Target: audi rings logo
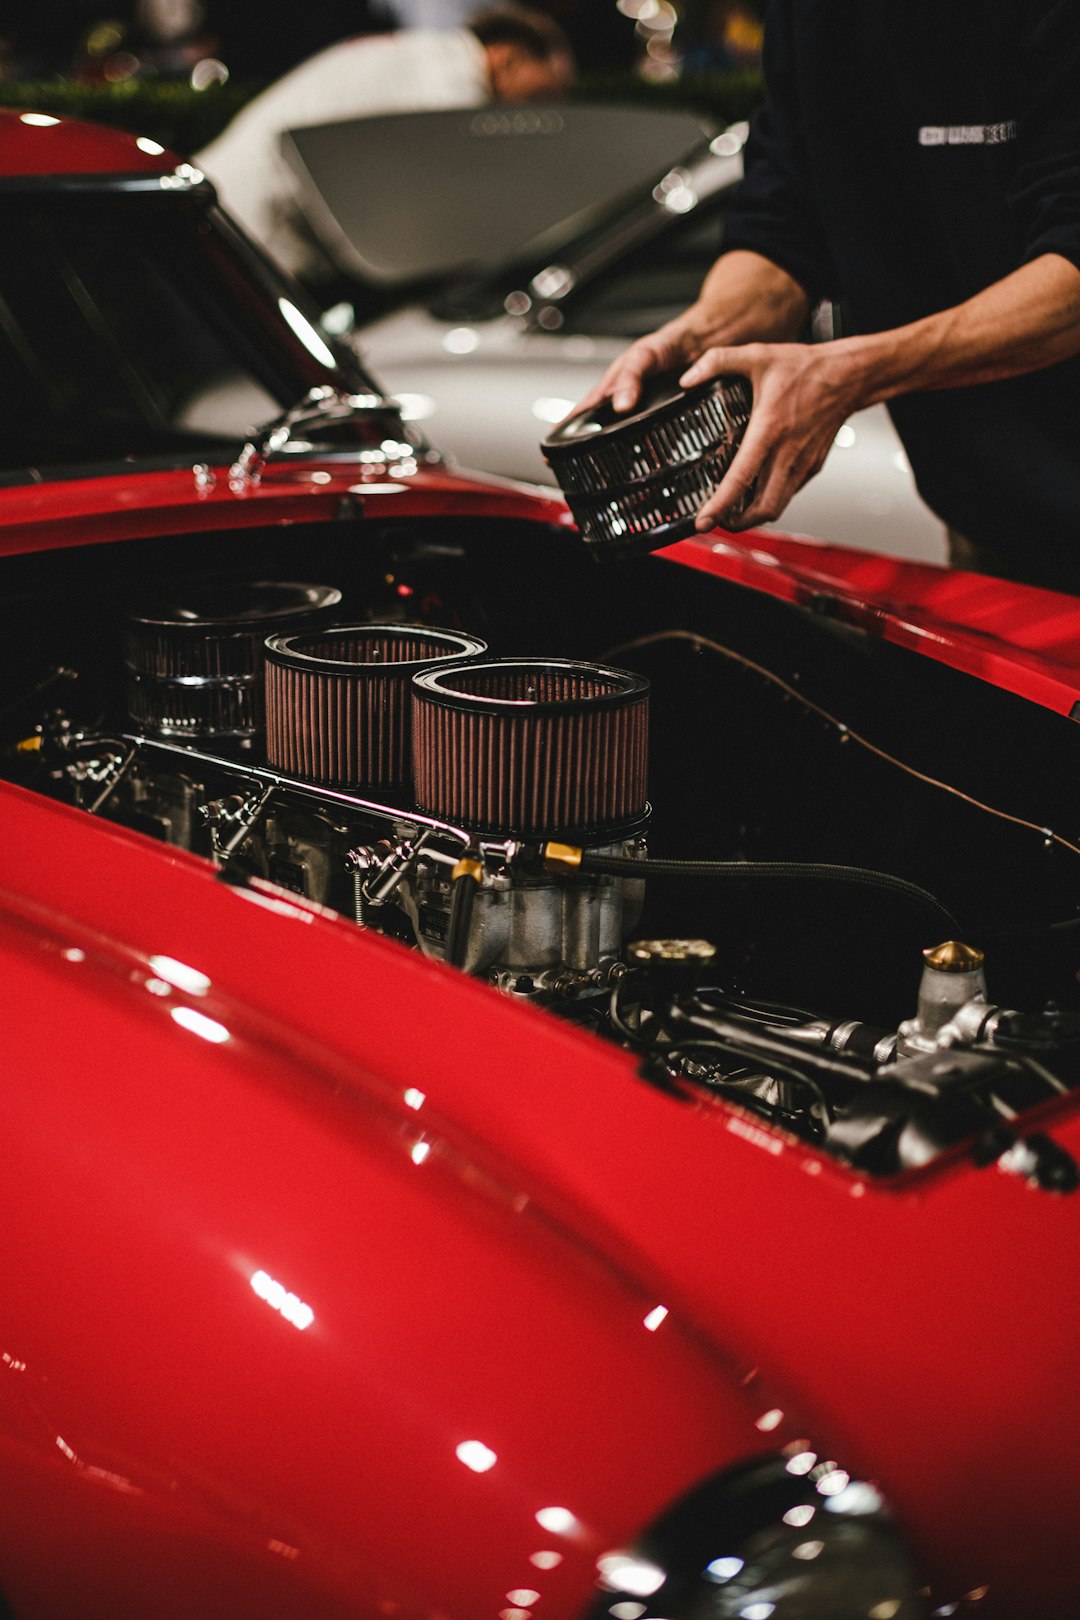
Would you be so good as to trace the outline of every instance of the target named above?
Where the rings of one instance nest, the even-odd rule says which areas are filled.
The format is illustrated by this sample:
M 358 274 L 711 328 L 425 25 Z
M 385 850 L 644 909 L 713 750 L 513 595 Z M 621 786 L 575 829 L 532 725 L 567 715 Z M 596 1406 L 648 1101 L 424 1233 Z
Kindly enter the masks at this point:
M 473 134 L 481 137 L 555 135 L 560 134 L 565 128 L 564 118 L 555 110 L 536 111 L 518 110 L 513 112 L 486 111 L 477 115 L 472 119 L 470 127 Z

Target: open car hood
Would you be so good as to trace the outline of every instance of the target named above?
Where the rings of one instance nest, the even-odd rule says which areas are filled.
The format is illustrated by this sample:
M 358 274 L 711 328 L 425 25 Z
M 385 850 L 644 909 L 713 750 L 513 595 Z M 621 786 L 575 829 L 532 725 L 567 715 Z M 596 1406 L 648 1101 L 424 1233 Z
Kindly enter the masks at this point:
M 326 250 L 341 269 L 384 287 L 447 278 L 467 268 L 555 258 L 575 235 L 660 179 L 666 170 L 698 150 L 711 130 L 693 114 L 614 107 L 530 104 L 526 107 L 468 109 L 366 118 L 293 130 L 283 137 L 283 153 L 293 172 L 298 202 Z

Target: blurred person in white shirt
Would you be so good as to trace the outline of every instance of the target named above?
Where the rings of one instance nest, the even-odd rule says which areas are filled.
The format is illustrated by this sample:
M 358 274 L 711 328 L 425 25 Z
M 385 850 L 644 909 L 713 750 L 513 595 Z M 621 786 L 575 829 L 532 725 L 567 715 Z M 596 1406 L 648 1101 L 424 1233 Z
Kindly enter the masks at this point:
M 291 173 L 281 153 L 281 136 L 289 130 L 369 116 L 556 98 L 565 92 L 574 77 L 574 62 L 570 45 L 558 25 L 543 13 L 507 4 L 476 13 L 466 28 L 407 30 L 340 41 L 299 64 L 244 106 L 219 137 L 193 158 L 214 183 L 225 206 L 286 268 L 300 275 L 312 269 L 312 245 L 297 221 Z

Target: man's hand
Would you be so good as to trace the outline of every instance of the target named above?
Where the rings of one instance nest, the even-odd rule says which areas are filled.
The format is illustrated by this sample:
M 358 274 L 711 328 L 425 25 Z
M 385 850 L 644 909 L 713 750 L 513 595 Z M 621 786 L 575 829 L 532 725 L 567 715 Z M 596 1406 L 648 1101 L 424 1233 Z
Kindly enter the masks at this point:
M 684 387 L 730 372 L 748 377 L 753 389 L 753 410 L 743 441 L 717 491 L 702 505 L 695 523 L 700 531 L 717 524 L 740 530 L 778 517 L 795 493 L 821 468 L 840 426 L 854 410 L 917 390 L 969 386 L 1015 376 L 1064 360 L 1080 351 L 1080 270 L 1059 255 L 1047 253 L 959 305 L 900 328 L 811 346 L 795 343 L 749 343 L 708 349 L 679 378 Z
M 1044 254 L 960 304 L 900 328 L 810 346 L 792 341 L 807 311 L 807 297 L 785 272 L 750 252 L 725 254 L 708 276 L 698 302 L 683 316 L 631 346 L 584 401 L 589 406 L 610 394 L 616 410 L 629 410 L 638 399 L 643 378 L 653 371 L 685 366 L 679 381 L 686 387 L 726 373 L 746 376 L 753 387 L 753 409 L 744 439 L 720 486 L 698 512 L 697 529 L 706 530 L 717 523 L 739 530 L 778 517 L 795 493 L 821 468 L 840 426 L 852 411 L 911 392 L 971 386 L 1022 375 L 1080 354 L 1080 268 L 1057 253 Z
M 701 506 L 695 524 L 700 532 L 721 524 L 730 530 L 741 530 L 777 518 L 797 491 L 820 470 L 844 420 L 861 402 L 862 383 L 857 365 L 838 344 L 754 343 L 708 350 L 679 378 L 682 386 L 689 387 L 728 373 L 748 377 L 753 391 L 752 415 L 740 446 L 716 492 Z
M 591 408 L 609 396 L 617 413 L 629 412 L 639 402 L 645 378 L 659 372 L 682 370 L 713 346 L 741 344 L 753 339 L 779 341 L 797 336 L 810 308 L 806 293 L 786 272 L 759 255 L 746 251 L 733 251 L 723 256 L 707 275 L 698 299 L 688 310 L 653 333 L 636 341 L 610 366 L 600 381 L 584 396 L 574 413 Z
M 639 401 L 645 377 L 656 373 L 675 371 L 686 366 L 700 350 L 690 339 L 685 322 L 673 322 L 636 341 L 610 365 L 604 375 L 573 409 L 575 415 L 610 397 L 614 409 L 621 414 L 631 411 Z

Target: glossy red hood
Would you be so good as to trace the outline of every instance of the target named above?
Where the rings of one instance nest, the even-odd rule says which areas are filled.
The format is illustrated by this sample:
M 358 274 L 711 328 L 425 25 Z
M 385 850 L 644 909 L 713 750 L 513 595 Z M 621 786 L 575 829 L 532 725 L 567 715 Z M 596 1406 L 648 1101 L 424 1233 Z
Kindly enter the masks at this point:
M 868 1182 L 723 1110 L 676 1102 L 637 1079 L 631 1058 L 290 897 L 229 889 L 200 862 L 7 788 L 0 886 L 16 892 L 27 861 L 42 877 L 34 908 L 10 896 L 4 979 L 18 1013 L 8 1045 L 19 1084 L 8 1098 L 8 1231 L 31 1220 L 29 1247 L 9 1282 L 4 1330 L 35 1407 L 85 1466 L 116 1472 L 153 1496 L 155 1471 L 167 1472 L 232 1537 L 237 1491 L 266 1539 L 299 1547 L 325 1584 L 350 1543 L 344 1586 L 368 1592 L 373 1580 L 421 1612 L 436 1594 L 408 1585 L 407 1570 L 455 1569 L 460 1585 L 439 1600 L 449 1614 L 486 1613 L 527 1576 L 540 1507 L 567 1506 L 580 1522 L 544 1609 L 569 1615 L 587 1598 L 589 1560 L 702 1476 L 766 1447 L 806 1438 L 885 1486 L 921 1563 L 947 1591 L 981 1586 L 987 1549 L 1015 1545 L 1016 1581 L 1037 1593 L 1040 1573 L 1024 1569 L 1024 1515 L 1058 1504 L 1067 1536 L 1076 1405 L 1059 1317 L 1077 1240 L 1074 1205 L 959 1159 L 894 1184 Z M 32 1239 L 45 1179 L 51 1219 L 82 1233 L 53 1310 L 91 1312 L 97 1338 L 114 1339 L 115 1386 L 88 1391 L 80 1359 L 19 1338 L 20 1302 L 41 1288 Z M 251 1290 L 261 1270 L 310 1306 L 317 1325 L 301 1334 Z M 197 1363 L 198 1411 L 184 1390 L 164 1409 L 153 1394 L 180 1345 Z M 478 1438 L 501 1459 L 486 1483 L 456 1461 L 455 1446 Z M 1080 1118 L 1071 1099 L 1043 1126 L 1080 1152 Z M 1042 1484 L 1036 1500 L 1000 1488 L 1020 1455 Z M 196 969 L 201 995 L 161 980 L 155 958 Z M 354 1461 L 357 1446 L 383 1459 L 376 1480 Z M 595 1469 L 580 1464 L 582 1431 L 596 1434 Z M 69 1412 L 100 1416 L 77 1436 L 63 1429 Z M 911 1438 L 921 1429 L 933 1435 L 931 1470 Z M 766 1439 L 754 1420 L 777 1408 L 785 1417 Z M 402 1535 L 402 1498 L 413 1493 L 415 1526 Z M 654 1334 L 643 1320 L 657 1304 L 670 1313 Z M 76 900 L 64 876 L 73 862 L 82 872 Z M 500 1550 L 493 1568 L 474 1535 Z M 137 1041 L 139 1065 L 115 1060 Z M 950 1512 L 960 1488 L 970 1511 Z
M 1059 1323 L 1078 1244 L 1074 1205 L 956 1156 L 895 1184 L 868 1181 L 722 1108 L 678 1102 L 649 1088 L 627 1055 L 285 894 L 228 888 L 201 861 L 2 785 L 3 977 L 9 1004 L 3 1209 L 12 1260 L 1 1312 L 7 1428 L 27 1488 L 2 1508 L 38 1571 L 43 1510 L 62 1475 L 70 1510 L 49 1532 L 66 1541 L 97 1522 L 131 1538 L 132 1583 L 155 1580 L 159 1615 L 198 1611 L 197 1597 L 138 1556 L 139 1534 L 201 1540 L 200 1580 L 247 1560 L 246 1594 L 266 1588 L 268 1613 L 287 1613 L 316 1593 L 326 1612 L 497 1617 L 513 1591 L 541 1590 L 545 1613 L 570 1617 L 589 1601 L 594 1559 L 699 1480 L 756 1452 L 803 1440 L 883 1484 L 920 1565 L 949 1599 L 995 1581 L 1007 1604 L 1051 1602 L 1061 1573 L 1029 1566 L 1027 1547 L 1069 1543 L 1072 1444 L 1080 1439 L 1069 1345 Z M 1080 686 L 1072 600 L 780 537 L 688 540 L 641 571 L 689 565 L 833 616 L 1066 714 Z M 562 503 L 519 486 L 430 470 L 402 480 L 367 479 L 333 462 L 274 471 L 244 496 L 177 471 L 4 492 L 0 547 L 11 552 L 311 520 L 470 514 L 566 526 Z M 529 1558 L 551 1546 L 534 1515 L 554 1505 L 575 1516 L 545 1583 Z M 1080 1114 L 1070 1098 L 1041 1124 L 1080 1154 Z M 471 1473 L 456 1448 L 475 1440 L 497 1457 L 489 1473 Z M 1019 1457 L 1041 1488 L 1008 1491 Z M 77 1598 L 58 1587 L 50 1613 L 69 1613 Z M 56 1232 L 68 1256 L 56 1275 Z
M 78 904 L 42 890 L 39 909 L 9 897 L 0 927 L 3 973 L 17 1011 L 8 1028 L 9 1088 L 0 1109 L 9 1152 L 1 1201 L 9 1243 L 0 1337 L 5 1362 L 3 1444 L 20 1446 L 26 1490 L 3 1507 L 10 1534 L 42 1563 L 38 1487 L 54 1505 L 45 1522 L 61 1541 L 99 1518 L 116 1519 L 101 1557 L 116 1578 L 118 1537 L 131 1536 L 132 1612 L 205 1613 L 219 1561 L 248 1569 L 244 1612 L 296 1613 L 303 1593 L 324 1612 L 496 1615 L 514 1588 L 540 1587 L 551 1615 L 574 1615 L 591 1586 L 595 1560 L 703 1474 L 761 1448 L 754 1407 L 685 1320 L 652 1334 L 643 1321 L 659 1301 L 647 1264 L 587 1228 L 573 1188 L 549 1187 L 540 1168 L 514 1168 L 489 1131 L 454 1113 L 447 1094 L 468 1067 L 497 1094 L 598 1055 L 526 1013 L 524 1062 L 520 1018 L 485 991 L 394 946 L 282 899 L 257 900 L 219 884 L 203 866 L 17 794 L 5 794 L 5 822 L 30 862 L 52 864 L 59 844 L 87 868 Z M 159 1557 L 162 1530 L 208 1544 L 176 1606 Z M 70 1235 L 44 1289 L 39 1255 L 55 1223 Z M 555 1506 L 575 1515 L 568 1533 L 545 1532 L 535 1515 Z M 529 1557 L 556 1548 L 562 1565 L 543 1575 Z M 484 1473 L 465 1464 L 487 1448 L 494 1466 Z M 626 1085 L 620 1063 L 603 1064 L 612 1085 Z M 436 1048 L 424 1034 L 449 1019 Z M 114 1587 L 109 1612 L 128 1612 Z M 55 1495 L 70 1503 L 58 1524 Z
M 103 177 L 170 173 L 181 160 L 158 142 L 68 117 L 28 110 L 0 109 L 0 179 L 27 176 L 54 177 L 80 175 Z
M 729 579 L 861 629 L 1068 716 L 1080 700 L 1080 600 L 1054 592 L 934 565 L 869 554 L 815 540 L 763 531 L 742 536 L 717 535 L 688 541 L 666 549 L 663 555 L 697 569 Z

